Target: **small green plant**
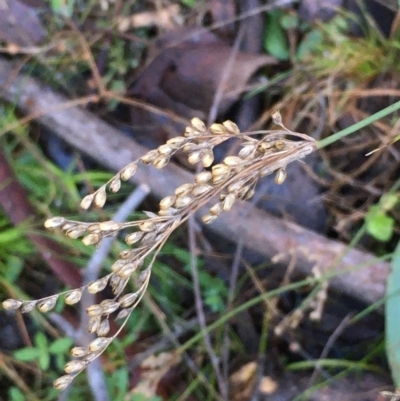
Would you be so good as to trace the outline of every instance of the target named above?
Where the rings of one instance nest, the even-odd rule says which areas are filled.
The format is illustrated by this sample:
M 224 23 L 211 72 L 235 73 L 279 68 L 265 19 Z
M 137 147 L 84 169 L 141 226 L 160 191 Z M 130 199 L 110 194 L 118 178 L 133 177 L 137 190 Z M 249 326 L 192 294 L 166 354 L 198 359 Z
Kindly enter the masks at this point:
M 50 344 L 46 336 L 42 332 L 38 332 L 34 337 L 34 342 L 33 346 L 20 349 L 14 352 L 14 357 L 18 360 L 25 362 L 29 362 L 33 361 L 37 362 L 41 370 L 46 371 L 49 369 L 52 357 L 56 366 L 61 371 L 66 361 L 67 352 L 70 348 L 72 344 L 72 340 L 69 338 L 60 338 L 54 341 Z
M 398 205 L 399 201 L 399 194 L 393 193 L 388 193 L 383 195 L 378 204 L 370 207 L 368 212 L 365 218 L 367 232 L 376 239 L 383 242 L 388 241 L 392 238 L 393 233 L 395 224 L 395 219 L 389 215 L 390 211 L 394 209 Z

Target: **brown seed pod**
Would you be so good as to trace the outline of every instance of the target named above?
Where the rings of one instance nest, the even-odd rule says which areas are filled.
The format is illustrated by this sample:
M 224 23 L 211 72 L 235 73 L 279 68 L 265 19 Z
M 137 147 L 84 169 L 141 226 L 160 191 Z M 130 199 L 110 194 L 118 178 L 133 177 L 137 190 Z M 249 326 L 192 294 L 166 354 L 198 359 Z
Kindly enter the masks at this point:
M 110 324 L 108 319 L 104 319 L 100 324 L 97 330 L 97 334 L 99 337 L 103 337 L 108 334 L 108 333 L 110 330 Z
M 69 362 L 65 365 L 64 370 L 67 373 L 73 373 L 78 372 L 85 368 L 86 364 L 84 361 L 76 360 L 74 360 Z
M 130 293 L 121 297 L 119 300 L 121 307 L 126 308 L 131 306 L 134 304 L 138 297 L 138 294 L 136 293 Z
M 88 324 L 88 332 L 93 333 L 97 332 L 98 329 L 101 322 L 101 316 L 94 316 L 90 318 Z
M 82 200 L 80 204 L 80 207 L 85 210 L 89 209 L 93 201 L 94 197 L 94 195 L 92 194 L 85 196 Z
M 287 175 L 286 170 L 285 168 L 281 168 L 277 170 L 275 177 L 275 183 L 279 185 L 283 183 L 285 180 Z
M 38 302 L 37 305 L 38 309 L 43 313 L 45 313 L 49 311 L 54 308 L 57 302 L 58 298 L 58 296 L 57 295 Z
M 21 310 L 22 313 L 28 313 L 32 311 L 36 305 L 37 302 L 35 301 L 31 301 L 33 302 L 27 302 L 22 305 L 20 310 Z
M 118 175 L 114 177 L 114 178 L 111 182 L 109 186 L 110 190 L 114 193 L 118 192 L 121 187 L 121 181 L 119 175 Z
M 229 211 L 232 207 L 236 198 L 234 194 L 230 193 L 225 198 L 222 203 L 222 209 L 225 211 Z
M 209 182 L 212 178 L 212 173 L 208 171 L 204 171 L 196 175 L 195 180 L 196 183 L 199 184 L 204 184 Z
M 103 313 L 103 310 L 101 306 L 97 304 L 93 305 L 92 305 L 86 309 L 87 313 L 90 317 L 99 316 Z
M 128 245 L 133 244 L 141 240 L 144 234 L 144 232 L 142 231 L 137 231 L 137 232 L 130 234 L 125 237 L 125 241 Z
M 61 226 L 65 223 L 66 219 L 63 217 L 54 217 L 47 220 L 46 220 L 44 224 L 45 228 L 56 228 Z
M 202 216 L 202 220 L 205 224 L 209 224 L 213 222 L 218 216 L 216 215 L 210 214 L 212 213 L 207 213 L 206 215 Z
M 223 121 L 223 125 L 230 134 L 236 135 L 240 134 L 240 131 L 237 125 L 233 122 L 229 120 L 228 120 L 224 122 Z
M 169 161 L 169 156 L 162 155 L 158 157 L 153 161 L 153 165 L 158 169 L 161 169 L 167 165 Z
M 202 164 L 204 168 L 211 166 L 214 160 L 214 155 L 212 151 L 213 150 L 206 150 L 201 158 Z
M 73 357 L 77 357 L 77 358 L 85 356 L 88 352 L 87 348 L 83 347 L 73 347 L 70 352 Z
M 168 196 L 162 199 L 159 204 L 160 209 L 164 209 L 163 210 L 170 208 L 174 203 L 176 199 L 176 196 L 172 195 L 173 196 Z
M 12 299 L 8 299 L 4 301 L 3 300 L 2 305 L 5 310 L 15 310 L 19 308 L 23 303 L 23 302 L 18 300 Z
M 133 162 L 124 168 L 121 172 L 121 179 L 125 181 L 126 181 L 132 177 L 136 172 L 138 167 L 136 162 Z
M 94 245 L 100 242 L 102 238 L 102 236 L 101 235 L 92 233 L 86 236 L 82 239 L 82 242 L 87 246 Z
M 103 337 L 93 340 L 89 345 L 89 350 L 92 352 L 96 352 L 101 350 L 105 348 L 109 343 L 111 339 L 112 338 Z
M 186 183 L 182 185 L 175 189 L 175 194 L 178 196 L 184 196 L 189 194 L 193 187 L 193 184 L 189 183 Z
M 206 133 L 206 127 L 203 121 L 202 122 L 199 118 L 195 117 L 196 118 L 191 119 L 191 125 L 197 130 L 204 133 L 205 131 Z
M 140 160 L 141 160 L 143 164 L 149 164 L 153 162 L 159 155 L 158 151 L 156 150 L 151 150 L 146 154 L 143 156 L 142 156 Z
M 53 382 L 53 387 L 58 390 L 64 390 L 72 381 L 74 376 L 64 375 Z
M 166 143 L 174 147 L 179 147 L 186 143 L 188 140 L 187 138 L 180 136 L 176 136 L 178 137 L 174 137 L 168 140 L 167 141 Z
M 94 281 L 90 283 L 89 284 L 87 288 L 88 292 L 92 294 L 97 293 L 103 290 L 107 285 L 108 281 L 108 277 L 105 277 L 98 280 Z
M 76 289 L 67 293 L 65 297 L 65 303 L 69 305 L 72 305 L 77 303 L 81 300 L 82 294 L 82 289 Z
M 211 125 L 210 130 L 213 135 L 219 135 L 226 134 L 227 132 L 226 128 L 221 124 L 220 124 L 215 123 Z
M 160 155 L 165 155 L 170 156 L 174 149 L 171 145 L 167 143 L 167 144 L 162 145 L 158 147 L 158 151 Z
M 189 205 L 193 202 L 193 198 L 187 195 L 185 196 L 178 196 L 174 204 L 175 207 L 179 209 L 182 208 L 183 208 Z
M 202 158 L 203 151 L 196 151 L 192 153 L 188 156 L 188 162 L 191 164 L 195 164 L 199 162 Z

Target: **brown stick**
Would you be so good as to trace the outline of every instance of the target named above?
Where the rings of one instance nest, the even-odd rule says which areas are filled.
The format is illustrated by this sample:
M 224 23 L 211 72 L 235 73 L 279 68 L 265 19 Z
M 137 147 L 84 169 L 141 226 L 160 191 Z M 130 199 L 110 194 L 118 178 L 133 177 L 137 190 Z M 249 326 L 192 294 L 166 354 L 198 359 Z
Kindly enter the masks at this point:
M 127 164 L 143 155 L 147 150 L 122 134 L 117 130 L 82 108 L 74 107 L 68 108 L 62 107 L 68 100 L 32 78 L 20 75 L 12 79 L 13 66 L 10 62 L 0 59 L 0 97 L 17 105 L 25 113 L 40 116 L 36 119 L 64 140 L 102 165 L 113 170 L 118 170 Z M 249 209 L 249 204 L 243 203 L 236 206 L 231 212 L 223 214 L 209 228 L 216 233 L 236 242 L 239 232 L 242 237 L 244 247 L 264 256 L 268 259 L 277 254 L 287 254 L 286 262 L 290 258 L 289 251 L 297 260 L 297 271 L 308 276 L 313 266 L 318 265 L 321 270 L 326 271 L 334 264 L 336 272 L 346 271 L 360 265 L 366 265 L 374 259 L 374 255 L 353 249 L 346 253 L 342 259 L 337 257 L 346 252 L 346 246 L 339 242 L 331 240 L 294 224 L 272 217 L 266 213 L 255 208 Z M 389 264 L 385 262 L 374 262 L 373 264 L 333 278 L 331 284 L 332 288 L 368 303 L 374 303 L 384 296 L 386 278 L 389 272 Z M 172 163 L 161 171 L 151 168 L 141 168 L 133 178 L 134 183 L 145 183 L 149 185 L 155 197 L 161 198 L 171 194 L 180 184 L 193 181 L 192 175 Z M 246 219 L 240 218 L 246 214 Z

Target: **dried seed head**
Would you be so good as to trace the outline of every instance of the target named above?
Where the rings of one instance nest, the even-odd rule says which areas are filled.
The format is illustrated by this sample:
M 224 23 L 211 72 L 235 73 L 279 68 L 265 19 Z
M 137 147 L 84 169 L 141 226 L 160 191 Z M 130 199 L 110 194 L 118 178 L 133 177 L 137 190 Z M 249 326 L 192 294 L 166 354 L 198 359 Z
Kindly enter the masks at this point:
M 213 150 L 206 150 L 201 158 L 202 164 L 204 168 L 210 167 L 214 160 L 214 155 L 212 151 Z
M 195 180 L 196 183 L 199 184 L 204 184 L 209 182 L 212 178 L 212 173 L 208 171 L 204 171 L 196 175 Z
M 212 186 L 205 184 L 201 184 L 203 185 L 198 185 L 193 188 L 190 194 L 196 197 L 203 195 L 208 192 L 212 189 Z
M 97 223 L 93 224 L 92 224 L 86 228 L 87 232 L 93 233 L 97 233 L 97 235 L 100 231 L 99 224 Z
M 219 184 L 225 181 L 229 178 L 229 174 L 222 174 L 224 175 L 219 175 L 213 176 L 212 181 L 215 185 Z
M 201 132 L 205 132 L 206 131 L 206 127 L 204 123 L 199 118 L 195 117 L 196 118 L 191 119 L 191 125 L 197 130 Z
M 193 198 L 187 195 L 185 196 L 178 196 L 174 204 L 175 207 L 179 209 L 187 206 L 193 202 Z
M 85 356 L 88 352 L 87 348 L 83 347 L 73 347 L 70 352 L 73 357 L 77 357 L 77 358 Z
M 148 268 L 144 270 L 140 273 L 140 274 L 137 280 L 136 285 L 139 287 L 141 287 L 146 281 L 150 274 L 151 270 Z
M 232 207 L 236 198 L 234 194 L 230 193 L 225 198 L 222 203 L 222 209 L 225 211 L 229 211 Z
M 212 175 L 215 176 L 219 176 L 229 174 L 230 170 L 230 168 L 228 165 L 224 164 L 218 164 L 212 167 Z
M 108 278 L 106 277 L 97 280 L 90 283 L 89 284 L 87 288 L 88 292 L 92 294 L 97 293 L 101 291 L 106 287 L 108 282 Z
M 189 153 L 194 151 L 197 150 L 198 150 L 198 145 L 194 143 L 190 142 L 186 144 L 185 145 L 182 150 L 185 152 Z
M 178 137 L 174 137 L 168 140 L 167 141 L 166 143 L 174 147 L 179 147 L 186 143 L 187 141 L 187 139 L 186 138 L 181 136 L 176 136 Z
M 119 175 L 118 175 L 114 177 L 109 186 L 110 190 L 114 193 L 118 192 L 121 187 L 121 181 Z
M 161 200 L 159 205 L 160 209 L 165 209 L 163 210 L 170 208 L 174 203 L 176 199 L 176 196 L 172 195 L 173 196 L 168 196 L 164 198 Z
M 142 240 L 142 245 L 148 245 L 152 243 L 155 239 L 157 235 L 157 233 L 155 230 L 144 235 L 143 239 Z
M 210 213 L 213 215 L 218 216 L 222 211 L 223 210 L 222 207 L 221 203 L 218 203 L 216 204 L 210 208 Z
M 119 277 L 122 279 L 126 278 L 130 276 L 137 270 L 138 266 L 138 264 L 136 263 L 129 263 L 122 267 L 117 273 L 118 277 Z
M 107 221 L 99 223 L 98 226 L 101 231 L 115 231 L 120 229 L 121 228 L 121 224 L 110 220 L 111 221 Z
M 19 308 L 22 304 L 23 302 L 18 300 L 12 299 L 8 299 L 4 301 L 3 300 L 2 305 L 5 310 L 15 310 Z
M 93 340 L 89 345 L 89 350 L 92 352 L 96 352 L 101 350 L 105 348 L 109 343 L 111 339 L 109 338 L 103 337 Z
M 142 157 L 141 158 L 142 163 L 147 164 L 149 164 L 153 162 L 159 155 L 158 151 L 156 150 L 152 150 L 150 151 Z
M 116 319 L 123 319 L 127 317 L 131 312 L 131 309 L 124 309 L 120 311 L 117 316 Z
M 80 204 L 80 207 L 85 210 L 89 209 L 92 204 L 94 197 L 94 195 L 92 194 L 85 196 L 82 200 Z
M 240 131 L 237 125 L 233 122 L 229 120 L 228 120 L 224 122 L 223 121 L 223 125 L 229 133 L 235 135 L 240 134 Z
M 90 318 L 88 324 L 88 332 L 93 333 L 95 333 L 98 329 L 100 325 L 101 321 L 101 316 L 94 316 Z
M 72 381 L 74 376 L 64 375 L 53 382 L 53 387 L 58 390 L 64 390 Z
M 112 313 L 116 311 L 119 307 L 119 302 L 115 302 L 117 301 L 106 299 L 108 300 L 103 300 L 100 304 L 103 310 L 103 314 L 107 315 Z
M 185 183 L 187 184 L 184 184 L 175 189 L 175 194 L 178 196 L 184 196 L 189 194 L 193 187 L 193 184 L 189 183 Z
M 160 155 L 166 155 L 170 156 L 174 149 L 173 148 L 170 144 L 166 143 L 168 144 L 160 145 L 162 146 L 158 147 L 158 151 Z
M 209 224 L 213 222 L 218 216 L 214 215 L 210 213 L 205 214 L 207 215 L 202 216 L 202 220 L 205 224 Z
M 169 161 L 169 156 L 162 155 L 158 157 L 153 161 L 153 165 L 158 169 L 161 169 L 167 165 Z
M 138 297 L 138 294 L 136 293 L 129 293 L 131 294 L 127 294 L 120 298 L 119 300 L 121 307 L 125 308 L 129 307 L 134 304 Z
M 74 360 L 69 362 L 65 365 L 64 370 L 67 373 L 73 373 L 78 372 L 85 368 L 86 364 L 84 361 L 76 360 Z
M 139 229 L 144 232 L 150 232 L 154 230 L 155 226 L 155 224 L 150 221 L 143 221 L 143 222 L 139 224 Z
M 53 309 L 56 304 L 58 297 L 59 296 L 54 296 L 50 298 L 48 298 L 46 299 L 38 302 L 37 305 L 38 309 L 43 313 L 45 313 Z
M 239 164 L 243 163 L 243 161 L 240 157 L 236 156 L 229 156 L 225 158 L 224 157 L 223 163 L 227 166 L 235 166 Z
M 22 313 L 27 313 L 31 312 L 34 308 L 37 302 L 35 301 L 31 301 L 33 302 L 28 302 L 23 304 L 20 309 Z
M 95 193 L 94 199 L 94 203 L 98 208 L 102 208 L 104 205 L 106 201 L 107 196 L 106 195 L 106 188 L 107 187 L 103 186 Z
M 116 262 L 115 261 L 111 267 L 112 272 L 116 272 L 120 270 L 126 263 L 126 261 L 124 260 L 118 259 Z
M 99 337 L 103 337 L 108 334 L 108 333 L 110 330 L 110 324 L 108 319 L 104 319 L 100 324 L 97 330 L 97 334 Z
M 253 154 L 256 149 L 256 146 L 252 145 L 246 145 L 240 150 L 238 156 L 243 159 L 244 159 L 249 156 Z
M 272 117 L 274 124 L 281 126 L 282 126 L 282 119 L 281 115 L 279 111 L 275 111 L 272 115 L 271 117 Z
M 87 246 L 94 245 L 100 242 L 102 238 L 102 236 L 101 235 L 92 233 L 86 236 L 82 239 L 82 242 Z
M 103 310 L 101 306 L 97 304 L 93 305 L 91 305 L 91 306 L 87 308 L 87 314 L 91 317 L 100 316 L 103 312 Z
M 136 172 L 138 167 L 136 162 L 132 162 L 134 163 L 131 163 L 127 166 L 121 171 L 121 179 L 125 181 L 126 181 L 132 177 Z
M 221 124 L 220 124 L 215 123 L 211 125 L 210 130 L 213 135 L 219 135 L 226 134 L 227 132 L 226 128 Z
M 285 168 L 281 168 L 277 170 L 275 177 L 275 183 L 279 185 L 283 183 L 285 180 L 287 175 L 286 170 Z
M 128 245 L 133 244 L 139 241 L 143 237 L 144 233 L 143 231 L 139 231 L 128 235 L 125 237 L 125 241 Z
M 76 239 L 83 235 L 86 231 L 86 227 L 82 225 L 80 226 L 76 226 L 73 228 L 66 231 L 65 235 L 70 238 L 72 239 Z
M 244 192 L 241 198 L 241 199 L 246 200 L 250 199 L 254 194 L 255 193 L 255 189 L 253 187 L 249 189 Z
M 188 156 L 188 162 L 191 164 L 195 164 L 199 162 L 202 158 L 202 153 L 201 151 L 197 151 L 192 153 Z
M 44 224 L 45 228 L 56 228 L 61 226 L 65 223 L 66 219 L 63 217 L 54 217 L 47 220 L 46 220 Z
M 81 300 L 82 294 L 82 289 L 76 289 L 67 293 L 66 297 L 65 298 L 65 303 L 69 305 L 72 305 L 77 303 Z

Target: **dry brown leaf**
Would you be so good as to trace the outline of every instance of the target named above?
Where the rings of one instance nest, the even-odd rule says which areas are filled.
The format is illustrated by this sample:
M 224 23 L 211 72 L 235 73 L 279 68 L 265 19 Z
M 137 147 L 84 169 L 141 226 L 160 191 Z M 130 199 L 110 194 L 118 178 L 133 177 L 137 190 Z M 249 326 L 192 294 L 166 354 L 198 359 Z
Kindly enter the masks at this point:
M 129 398 L 134 394 L 141 394 L 149 397 L 153 397 L 157 395 L 157 388 L 163 376 L 167 374 L 169 370 L 180 362 L 181 358 L 177 353 L 174 353 L 161 353 L 157 356 L 153 355 L 150 356 L 143 361 L 140 366 L 141 375 L 140 380 L 137 386 L 129 392 Z
M 245 401 L 249 400 L 255 386 L 257 378 L 256 374 L 257 372 L 257 362 L 249 362 L 241 367 L 241 368 L 231 375 L 229 379 L 230 385 L 230 396 L 231 400 L 236 401 Z
M 29 46 L 39 44 L 45 37 L 47 33 L 40 21 L 34 8 L 30 7 L 18 0 L 0 0 L 0 39 L 10 44 L 21 46 Z
M 212 105 L 215 94 L 221 82 L 226 65 L 232 52 L 232 48 L 211 32 L 207 32 L 199 34 L 192 30 L 180 29 L 161 38 L 155 42 L 153 49 L 149 50 L 150 57 L 156 54 L 154 58 L 142 73 L 132 91 L 133 95 L 161 107 L 170 109 L 184 117 L 191 117 L 201 112 L 200 118 L 208 113 Z M 233 63 L 230 73 L 222 88 L 224 96 L 220 106 L 220 110 L 225 110 L 237 100 L 250 79 L 258 69 L 266 65 L 273 64 L 277 61 L 269 56 L 250 53 L 238 52 Z M 183 42 L 173 47 L 173 43 L 182 38 L 188 38 Z

